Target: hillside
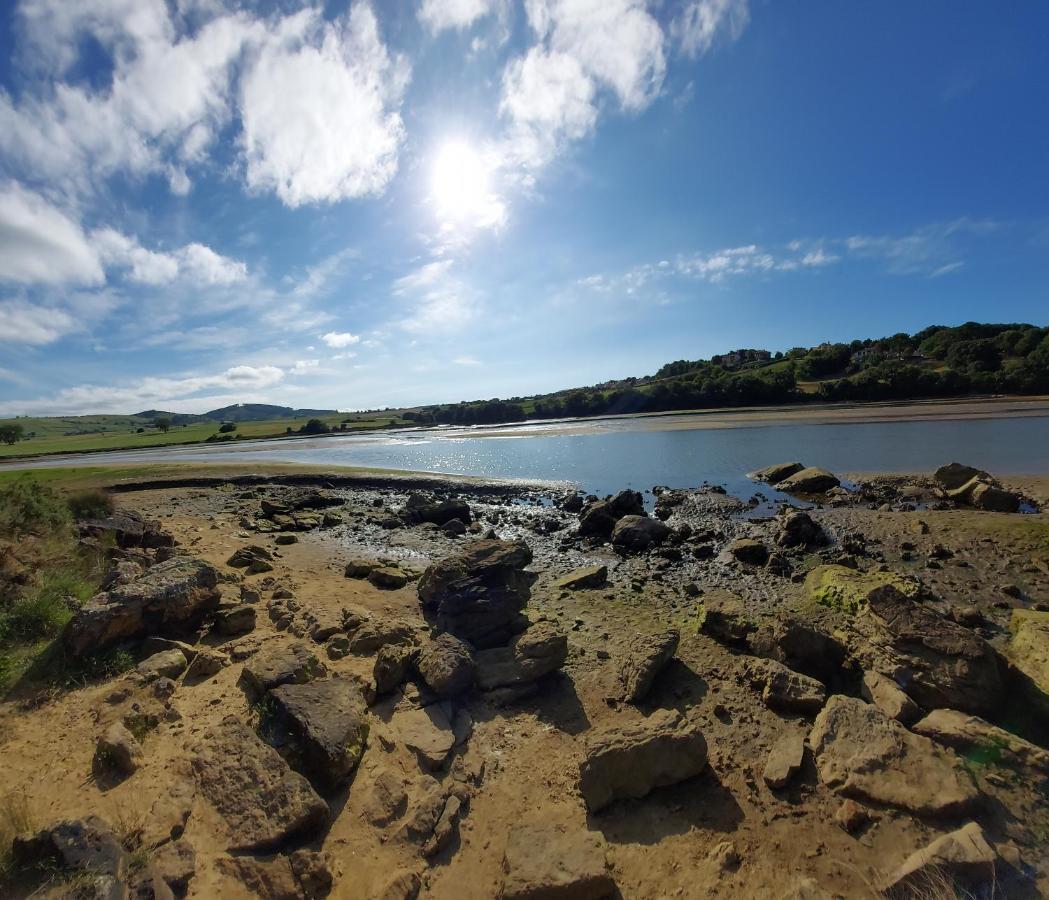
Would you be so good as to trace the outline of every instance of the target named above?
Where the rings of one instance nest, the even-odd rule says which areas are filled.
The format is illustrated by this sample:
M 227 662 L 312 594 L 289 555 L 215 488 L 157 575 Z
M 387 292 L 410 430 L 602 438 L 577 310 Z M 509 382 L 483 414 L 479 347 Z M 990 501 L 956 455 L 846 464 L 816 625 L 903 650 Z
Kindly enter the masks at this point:
M 532 419 L 639 413 L 756 405 L 792 404 L 813 401 L 876 401 L 955 397 L 977 394 L 1049 394 L 1049 328 L 1025 324 L 983 324 L 971 322 L 956 327 L 932 326 L 912 335 L 901 333 L 883 338 L 794 348 L 784 353 L 752 349 L 733 350 L 708 359 L 680 360 L 666 364 L 651 376 L 634 377 L 541 395 L 420 407 L 402 414 L 405 418 L 420 424 L 490 424 Z
M 203 414 L 206 418 L 217 421 L 238 422 L 271 420 L 285 418 L 304 418 L 333 416 L 338 415 L 338 411 L 331 409 L 296 409 L 289 407 L 266 404 L 236 404 L 213 410 Z

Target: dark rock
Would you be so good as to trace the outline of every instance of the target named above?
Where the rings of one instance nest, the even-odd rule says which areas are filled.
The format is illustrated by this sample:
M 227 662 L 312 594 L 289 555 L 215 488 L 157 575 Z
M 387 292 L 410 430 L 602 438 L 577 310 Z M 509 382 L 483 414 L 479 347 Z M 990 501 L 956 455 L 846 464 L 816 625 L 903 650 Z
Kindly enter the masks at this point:
M 677 630 L 670 630 L 656 635 L 638 635 L 629 644 L 619 669 L 620 698 L 623 702 L 636 703 L 647 697 L 656 677 L 666 666 L 676 653 L 679 641 L 679 634 Z
M 654 788 L 678 783 L 701 773 L 707 767 L 707 746 L 698 725 L 674 710 L 660 710 L 643 720 L 595 729 L 587 735 L 585 757 L 580 769 L 580 789 L 589 811 L 597 812 L 619 799 L 644 797 Z
M 208 649 L 198 651 L 186 671 L 185 681 L 191 683 L 202 681 L 221 671 L 228 662 L 228 658 L 224 654 Z
M 743 600 L 740 596 L 723 589 L 714 589 L 703 594 L 699 610 L 702 631 L 720 642 L 732 645 L 740 645 L 746 642 L 748 637 L 757 627 L 753 619 L 746 611 Z
M 133 582 L 97 595 L 78 609 L 63 631 L 62 640 L 65 647 L 75 657 L 103 651 L 120 641 L 180 629 L 197 627 L 206 615 L 217 607 L 220 595 L 217 589 L 218 571 L 210 564 L 188 557 L 177 557 L 155 565 Z
M 559 578 L 553 582 L 553 588 L 558 589 L 570 590 L 589 589 L 602 587 L 607 581 L 608 570 L 606 565 L 599 565 L 577 569 Z
M 612 541 L 613 546 L 625 552 L 631 553 L 642 552 L 663 542 L 670 534 L 670 528 L 659 520 L 642 515 L 627 515 L 618 520 L 613 530 Z
M 821 546 L 827 543 L 827 538 L 822 529 L 811 517 L 806 511 L 790 511 L 781 519 L 776 541 L 779 546 L 788 548 L 800 546 L 807 548 Z
M 644 502 L 640 493 L 630 490 L 624 490 L 608 500 L 592 501 L 585 506 L 580 514 L 579 535 L 609 540 L 617 522 L 626 515 L 644 516 Z
M 406 586 L 409 580 L 408 575 L 399 568 L 392 566 L 381 566 L 371 570 L 367 577 L 369 582 L 379 588 L 390 590 L 395 590 Z
M 326 672 L 324 666 L 317 657 L 305 644 L 295 643 L 285 647 L 258 653 L 245 665 L 241 676 L 246 686 L 259 696 L 278 686 L 291 683 L 302 684 L 321 676 Z
M 28 868 L 57 868 L 81 875 L 89 875 L 92 893 L 88 895 L 103 900 L 122 900 L 126 895 L 125 879 L 128 871 L 128 856 L 106 822 L 93 814 L 82 819 L 61 821 L 31 835 L 15 836 L 11 848 L 11 855 L 17 866 Z
M 769 557 L 768 551 L 764 544 L 758 540 L 747 538 L 739 538 L 729 543 L 726 547 L 726 551 L 737 560 L 743 563 L 751 565 L 764 565 Z
M 776 485 L 778 489 L 789 493 L 810 494 L 816 494 L 823 493 L 840 485 L 840 480 L 827 470 L 816 467 L 807 467 L 780 481 Z
M 265 548 L 257 545 L 249 545 L 236 550 L 227 561 L 227 565 L 236 568 L 241 568 L 250 567 L 254 564 L 261 561 L 266 562 L 272 562 L 273 558 L 272 554 Z
M 410 673 L 416 651 L 414 647 L 392 644 L 388 644 L 379 649 L 375 659 L 373 674 L 376 695 L 383 695 L 393 691 L 406 681 Z
M 468 504 L 461 500 L 447 500 L 437 503 L 433 503 L 423 495 L 413 494 L 408 499 L 402 515 L 404 520 L 412 524 L 427 522 L 440 526 L 444 525 L 452 520 L 459 520 L 466 525 L 472 521 L 472 513 Z
M 336 677 L 302 684 L 287 684 L 274 688 L 270 693 L 276 707 L 276 723 L 281 730 L 280 749 L 288 752 L 311 782 L 333 789 L 346 780 L 356 768 L 365 750 L 369 728 L 366 711 L 367 705 L 357 685 L 349 679 Z
M 777 484 L 787 478 L 803 470 L 804 466 L 799 462 L 789 462 L 769 466 L 752 473 L 753 478 L 772 484 Z
M 216 632 L 226 636 L 238 636 L 250 632 L 255 628 L 256 620 L 256 611 L 253 606 L 244 604 L 228 607 L 221 607 L 216 611 L 214 623 Z
M 514 686 L 533 682 L 563 666 L 567 658 L 567 637 L 548 622 L 539 622 L 513 638 L 507 647 L 498 647 L 478 651 L 475 658 L 477 667 L 477 682 L 482 689 L 488 691 L 498 688 Z
M 965 465 L 956 462 L 952 462 L 937 469 L 933 477 L 945 490 L 956 490 L 975 478 L 991 481 L 991 476 L 984 471 Z
M 420 649 L 415 662 L 416 669 L 423 680 L 437 697 L 450 698 L 466 692 L 473 687 L 476 671 L 475 665 L 469 646 L 451 634 L 441 634 Z

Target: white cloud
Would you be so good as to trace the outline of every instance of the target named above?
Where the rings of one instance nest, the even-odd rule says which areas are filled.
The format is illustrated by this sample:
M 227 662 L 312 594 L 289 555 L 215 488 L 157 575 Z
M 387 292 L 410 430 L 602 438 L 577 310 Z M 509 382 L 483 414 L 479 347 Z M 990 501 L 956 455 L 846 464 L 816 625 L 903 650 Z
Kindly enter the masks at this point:
M 957 268 L 962 264 L 957 258 L 965 241 L 972 238 L 986 236 L 1000 230 L 1001 224 L 991 220 L 975 220 L 965 217 L 948 222 L 930 224 L 903 235 L 853 235 L 843 242 L 846 251 L 852 256 L 883 261 L 889 272 L 896 274 L 923 274 L 933 276 L 945 274 Z
M 436 34 L 447 29 L 455 29 L 459 30 L 467 28 L 477 20 L 486 16 L 501 5 L 502 0 L 422 0 L 418 13 L 419 20 L 431 33 Z
M 305 374 L 318 368 L 320 363 L 320 359 L 309 359 L 307 360 L 297 360 L 289 370 L 289 373 L 294 375 Z
M 76 320 L 66 312 L 60 309 L 35 305 L 19 299 L 0 301 L 0 343 L 19 343 L 37 346 L 51 343 L 79 328 Z
M 453 259 L 445 259 L 424 264 L 414 271 L 397 279 L 394 283 L 393 292 L 399 295 L 427 288 L 441 282 L 454 264 Z
M 801 259 L 799 263 L 803 266 L 812 267 L 819 267 L 829 265 L 839 261 L 840 257 L 826 252 L 822 247 L 818 247 L 806 253 Z
M 245 263 L 221 255 L 200 243 L 191 243 L 171 253 L 152 251 L 142 247 L 137 241 L 113 229 L 106 228 L 93 232 L 91 238 L 100 259 L 107 268 L 127 269 L 130 281 L 150 285 L 165 285 L 181 279 L 203 287 L 224 287 L 243 281 L 248 277 Z
M 379 35 L 377 21 L 370 6 L 358 2 L 339 22 L 324 22 L 316 10 L 308 10 L 280 22 L 251 59 L 241 83 L 242 145 L 246 160 L 246 180 L 250 188 L 273 191 L 290 207 L 316 202 L 328 202 L 382 192 L 395 174 L 404 128 L 398 111 L 408 76 L 408 66 L 401 58 L 391 58 Z
M 393 286 L 393 294 L 413 304 L 409 312 L 398 324 L 405 330 L 416 332 L 452 331 L 462 327 L 475 317 L 477 309 L 474 293 L 452 273 L 453 260 L 447 259 L 424 264 L 414 271 L 396 280 Z
M 736 40 L 743 32 L 749 22 L 748 0 L 690 0 L 671 23 L 671 33 L 686 56 L 695 57 L 708 52 L 719 37 L 724 36 L 730 40 Z
M 482 363 L 473 357 L 467 356 L 460 356 L 453 359 L 452 362 L 456 365 L 470 367 L 478 367 L 482 365 Z
M 59 284 L 66 283 L 97 284 L 104 280 L 104 273 L 96 255 L 79 225 L 41 197 L 12 182 L 0 188 L 0 281 L 28 284 Z
M 203 411 L 220 402 L 234 402 L 245 401 L 257 396 L 256 392 L 278 385 L 285 379 L 285 371 L 279 367 L 239 365 L 216 374 L 190 377 L 146 377 L 119 386 L 87 384 L 78 385 L 59 391 L 56 396 L 0 403 L 0 415 L 31 413 L 45 414 L 130 413 L 146 408 L 166 408 Z M 203 396 L 208 391 L 229 392 Z
M 321 336 L 321 340 L 329 347 L 335 349 L 339 349 L 354 345 L 360 342 L 360 337 L 349 332 L 329 332 Z
M 709 254 L 697 254 L 679 259 L 677 265 L 677 271 L 681 274 L 717 283 L 722 281 L 727 277 L 755 271 L 769 271 L 776 266 L 775 258 L 755 245 L 749 245 L 725 249 Z

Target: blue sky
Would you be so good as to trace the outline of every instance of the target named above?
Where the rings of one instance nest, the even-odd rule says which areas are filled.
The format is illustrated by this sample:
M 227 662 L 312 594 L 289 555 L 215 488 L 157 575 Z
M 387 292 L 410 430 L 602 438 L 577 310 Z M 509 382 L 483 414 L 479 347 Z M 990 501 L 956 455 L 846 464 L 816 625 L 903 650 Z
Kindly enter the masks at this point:
M 352 409 L 526 394 L 650 372 L 672 359 L 706 357 L 741 345 L 780 349 L 966 320 L 1049 322 L 1049 4 L 865 3 L 735 0 L 443 0 L 252 4 L 210 0 L 26 0 L 4 6 L 0 43 L 0 415 L 131 412 L 150 407 L 194 412 L 241 400 Z

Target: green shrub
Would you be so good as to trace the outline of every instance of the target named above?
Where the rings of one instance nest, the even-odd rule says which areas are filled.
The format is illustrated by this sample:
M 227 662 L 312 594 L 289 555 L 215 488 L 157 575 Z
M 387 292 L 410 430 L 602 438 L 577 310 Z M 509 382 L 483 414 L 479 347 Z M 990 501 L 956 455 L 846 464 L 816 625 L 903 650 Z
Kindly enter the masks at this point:
M 0 534 L 17 535 L 55 531 L 70 525 L 70 510 L 56 492 L 29 476 L 24 476 L 0 488 Z
M 67 504 L 72 515 L 76 520 L 106 518 L 114 512 L 114 503 L 109 493 L 100 489 L 93 489 L 79 492 L 69 497 Z
M 95 592 L 95 586 L 78 574 L 65 570 L 55 570 L 42 573 L 38 585 L 0 610 L 0 642 L 16 641 L 22 643 L 56 636 L 72 616 L 73 608 L 90 598 Z

